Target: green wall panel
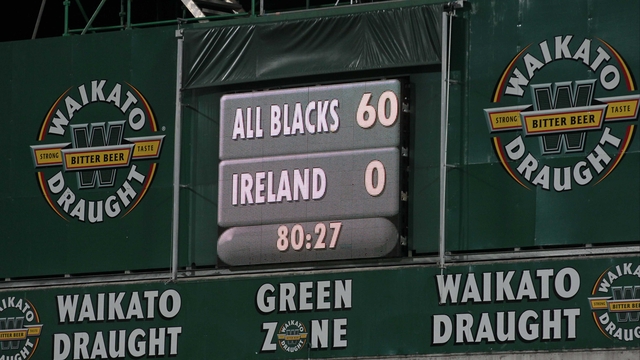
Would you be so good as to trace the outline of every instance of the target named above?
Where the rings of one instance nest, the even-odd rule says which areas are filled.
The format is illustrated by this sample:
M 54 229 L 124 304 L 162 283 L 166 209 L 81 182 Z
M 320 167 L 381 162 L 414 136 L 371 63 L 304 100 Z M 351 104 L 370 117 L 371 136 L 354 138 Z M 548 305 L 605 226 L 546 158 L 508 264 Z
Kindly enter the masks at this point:
M 637 154 L 639 146 L 637 136 L 630 142 L 622 160 L 604 180 L 598 182 L 615 163 L 611 160 L 599 175 L 589 163 L 594 179 L 582 187 L 574 180 L 570 191 L 554 191 L 553 186 L 554 177 L 551 169 L 548 188 L 533 183 L 543 165 L 555 168 L 575 167 L 597 148 L 607 127 L 618 139 L 623 139 L 627 128 L 633 125 L 632 132 L 636 132 L 638 117 L 616 122 L 606 121 L 600 130 L 588 131 L 583 150 L 575 152 L 562 151 L 558 154 L 542 154 L 539 136 L 528 136 L 522 131 L 490 131 L 484 110 L 533 105 L 531 86 L 585 80 L 595 81 L 593 97 L 599 99 L 617 96 L 638 96 L 637 84 L 626 87 L 624 68 L 611 51 L 599 67 L 593 65 L 599 53 L 607 48 L 602 41 L 606 42 L 619 53 L 631 74 L 637 78 L 640 68 L 638 25 L 630 18 L 639 15 L 640 8 L 631 2 L 576 1 L 557 3 L 508 1 L 498 6 L 486 1 L 468 3 L 454 21 L 454 29 L 466 30 L 453 34 L 453 78 L 456 70 L 456 58 L 466 59 L 467 65 L 463 66 L 462 93 L 457 93 L 458 84 L 452 84 L 449 162 L 465 164 L 460 174 L 451 176 L 448 185 L 452 193 L 448 199 L 448 214 L 447 251 L 468 251 L 528 247 L 636 242 L 640 236 L 638 225 L 640 207 L 639 164 Z M 504 161 L 514 172 L 516 180 L 507 173 L 496 154 L 491 138 L 501 139 L 502 147 L 521 135 L 527 150 L 538 162 L 538 168 L 529 179 L 516 169 L 524 163 L 524 158 Z M 506 87 L 512 87 L 515 75 L 507 68 L 512 59 L 516 60 L 514 65 L 523 75 L 527 83 L 519 86 L 524 90 L 523 96 L 510 96 L 501 88 L 499 101 L 494 98 L 501 76 L 505 74 Z M 606 65 L 617 67 L 621 81 L 618 87 L 604 88 L 601 74 Z M 620 148 L 601 144 L 608 156 L 614 159 Z M 556 36 L 568 44 L 557 56 Z M 547 61 L 539 44 L 546 42 L 550 55 Z M 589 47 L 583 56 L 579 49 L 586 42 Z M 462 182 L 459 200 L 456 196 L 458 182 Z M 629 26 L 613 26 L 628 22 Z M 611 82 L 612 74 L 605 80 Z M 536 57 L 540 63 L 528 56 Z
M 0 204 L 3 246 L 12 256 L 0 265 L 0 277 L 12 278 L 168 268 L 171 251 L 173 140 L 176 94 L 176 40 L 174 28 L 158 28 L 0 44 L 0 106 L 6 131 L 0 135 L 1 165 L 7 175 L 0 180 Z M 640 236 L 640 145 L 636 136 L 631 138 L 622 160 L 602 182 L 603 172 L 585 186 L 573 185 L 571 191 L 560 192 L 531 184 L 538 172 L 528 179 L 517 171 L 523 159 L 500 161 L 491 139 L 499 138 L 503 147 L 520 135 L 528 151 L 543 165 L 557 168 L 572 167 L 587 157 L 602 138 L 602 130 L 589 130 L 583 151 L 542 155 L 538 136 L 526 136 L 522 130 L 492 132 L 487 123 L 485 110 L 532 104 L 531 85 L 595 79 L 594 99 L 638 95 L 637 83 L 604 89 L 600 75 L 605 65 L 612 64 L 623 77 L 622 60 L 633 77 L 640 73 L 640 28 L 636 21 L 640 10 L 632 1 L 573 1 L 554 4 L 507 1 L 499 5 L 483 0 L 466 3 L 453 22 L 449 123 L 446 219 L 447 252 L 468 252 L 526 248 L 637 243 Z M 318 19 L 309 16 L 234 21 L 187 27 L 185 47 L 188 89 L 182 92 L 183 135 L 181 153 L 179 266 L 216 267 L 219 113 L 220 96 L 229 93 L 404 77 L 411 84 L 411 105 L 409 118 L 408 219 L 408 248 L 415 255 L 435 254 L 439 249 L 439 177 L 441 82 L 440 63 L 440 7 L 412 1 L 405 7 L 396 4 L 355 15 L 318 12 Z M 54 196 L 50 207 L 39 188 L 37 174 L 42 171 L 45 181 L 54 175 L 58 166 L 35 168 L 30 146 L 73 141 L 70 136 L 37 138 L 46 115 L 59 96 L 64 111 L 65 90 L 79 99 L 78 86 L 105 79 L 105 98 L 116 83 L 131 91 L 133 85 L 147 99 L 159 127 L 143 135 L 165 135 L 158 159 L 137 159 L 134 164 L 148 168 L 156 163 L 154 178 L 143 199 L 130 214 L 94 225 L 69 216 L 70 210 L 56 214 L 58 195 Z M 339 62 L 322 65 L 315 57 L 297 56 L 301 50 L 288 48 L 281 38 L 258 37 L 248 56 L 240 43 L 219 53 L 206 53 L 206 48 L 222 46 L 205 35 L 240 30 L 249 35 L 256 31 L 250 21 L 259 21 L 262 30 L 280 34 L 314 22 L 325 40 L 336 39 L 331 29 L 338 22 L 395 21 L 397 15 L 415 12 L 408 30 L 424 43 L 408 43 L 394 58 L 392 50 L 380 58 L 369 52 L 365 63 L 352 64 L 347 53 L 335 54 L 335 50 L 353 46 L 353 37 L 333 47 L 330 40 L 316 49 L 329 59 L 341 55 Z M 526 74 L 525 54 L 544 59 L 539 44 L 546 41 L 554 58 L 557 37 L 573 38 L 566 47 L 572 58 L 558 59 L 533 70 L 523 97 L 505 95 L 503 86 L 500 101 L 492 97 L 502 74 L 508 86 L 514 75 L 506 66 L 516 57 L 515 67 Z M 81 108 L 70 125 L 124 120 L 126 116 L 105 101 Z M 612 56 L 614 48 L 623 60 L 612 57 L 595 70 L 582 63 L 578 50 L 584 39 L 590 40 L 589 58 L 592 62 L 601 50 Z M 637 131 L 638 118 L 604 123 L 615 137 L 622 139 L 627 129 Z M 83 189 L 88 199 L 106 199 L 119 187 Z M 263 62 L 246 62 L 247 68 L 226 67 L 239 53 Z M 395 32 L 384 39 L 367 37 L 371 46 L 384 44 L 402 35 Z M 618 148 L 602 144 L 609 157 L 615 158 Z M 128 173 L 117 170 L 116 185 L 124 182 Z M 67 184 L 76 181 L 73 171 L 65 174 Z M 514 171 L 515 180 L 505 171 L 505 165 Z M 226 56 L 225 61 L 213 63 L 208 60 Z M 286 62 L 298 64 L 294 72 Z
M 3 167 L 9 176 L 4 177 L 0 211 L 2 215 L 3 252 L 11 255 L 0 266 L 0 277 L 11 278 L 163 268 L 168 268 L 171 248 L 172 171 L 173 138 L 176 90 L 175 86 L 176 40 L 171 29 L 153 29 L 17 42 L 3 45 L 2 72 L 3 81 L 1 107 L 6 116 L 2 120 L 8 131 L 2 133 L 6 140 L 1 142 Z M 137 144 L 145 136 L 162 136 L 162 143 L 156 143 L 154 154 L 133 153 L 127 164 L 106 163 L 108 176 L 82 189 L 72 165 L 64 166 L 61 158 L 47 166 L 34 162 L 33 146 L 55 146 L 60 157 L 62 144 L 72 143 L 68 149 L 79 148 L 85 138 L 97 147 L 105 138 L 112 147 L 118 144 Z M 118 121 L 124 121 L 122 136 L 80 135 L 78 145 L 74 145 L 74 127 L 84 127 L 89 133 L 93 129 L 110 129 Z M 60 123 L 60 130 L 41 133 L 49 109 L 53 109 L 52 124 Z M 89 203 L 103 209 L 101 221 L 92 222 L 89 218 Z M 107 213 L 106 201 L 111 197 L 120 207 L 120 212 L 112 219 Z M 104 154 L 89 147 L 88 151 L 95 161 L 105 162 Z M 58 173 L 64 178 L 64 186 L 59 189 L 52 185 Z M 117 191 L 125 192 L 125 182 L 134 190 L 122 200 Z M 88 174 L 96 174 L 94 168 L 80 167 Z M 67 198 L 69 205 L 59 206 L 58 200 Z M 131 178 L 134 169 L 145 178 Z M 40 188 L 47 189 L 51 206 Z M 66 118 L 56 120 L 59 111 Z M 38 173 L 42 176 L 42 187 L 38 181 Z M 72 157 L 79 165 L 80 157 Z M 78 207 L 84 200 L 84 209 Z M 117 151 L 107 147 L 104 151 Z
M 439 222 L 439 163 L 440 141 L 440 92 L 441 77 L 439 72 L 434 71 L 411 75 L 412 90 L 412 110 L 410 139 L 409 216 L 409 246 L 419 253 L 438 252 Z
M 0 291 L 0 314 L 4 317 L 24 317 L 24 324 L 41 330 L 15 342 L 15 350 L 1 350 L 0 355 L 12 355 L 22 350 L 38 358 L 58 359 L 107 357 L 111 349 L 122 349 L 124 358 L 152 357 L 185 359 L 202 358 L 219 359 L 244 358 L 271 359 L 298 359 L 367 356 L 404 356 L 434 354 L 534 351 L 562 351 L 582 349 L 636 349 L 640 347 L 637 325 L 637 311 L 613 311 L 631 298 L 615 290 L 637 286 L 640 264 L 637 256 L 614 258 L 562 259 L 542 261 L 449 266 L 446 270 L 425 266 L 331 272 L 291 273 L 229 278 L 205 278 L 168 283 L 160 282 L 61 287 Z

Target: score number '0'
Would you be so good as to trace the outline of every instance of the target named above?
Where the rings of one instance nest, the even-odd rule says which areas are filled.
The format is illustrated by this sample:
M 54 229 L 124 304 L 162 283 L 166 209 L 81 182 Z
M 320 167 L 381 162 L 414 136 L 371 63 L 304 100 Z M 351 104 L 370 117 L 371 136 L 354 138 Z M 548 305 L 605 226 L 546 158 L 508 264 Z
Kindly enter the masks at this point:
M 367 129 L 375 125 L 376 117 L 382 126 L 389 127 L 394 125 L 398 118 L 399 106 L 398 96 L 392 90 L 387 90 L 380 95 L 377 104 L 377 108 L 370 104 L 372 93 L 364 93 L 359 104 L 356 115 L 356 121 L 360 127 Z M 386 181 L 386 172 L 383 164 L 377 160 L 373 160 L 368 165 L 365 171 L 365 188 L 370 195 L 375 197 L 380 195 L 384 189 Z

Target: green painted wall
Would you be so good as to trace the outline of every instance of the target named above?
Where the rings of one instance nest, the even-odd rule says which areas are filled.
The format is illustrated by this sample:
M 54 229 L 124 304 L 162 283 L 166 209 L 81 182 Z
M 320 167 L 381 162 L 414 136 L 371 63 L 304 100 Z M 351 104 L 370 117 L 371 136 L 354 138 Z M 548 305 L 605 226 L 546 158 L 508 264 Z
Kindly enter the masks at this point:
M 613 311 L 627 300 L 616 289 L 632 288 L 638 281 L 640 266 L 637 257 L 615 258 L 563 259 L 552 261 L 450 266 L 443 273 L 436 267 L 422 266 L 326 272 L 278 274 L 244 277 L 208 278 L 167 284 L 162 282 L 63 287 L 0 291 L 0 316 L 25 318 L 24 325 L 41 326 L 41 332 L 27 338 L 34 346 L 25 345 L 27 340 L 16 341 L 20 350 L 34 351 L 34 358 L 87 358 L 121 348 L 127 358 L 146 357 L 189 359 L 198 358 L 221 359 L 240 358 L 295 359 L 365 356 L 399 356 L 470 352 L 557 351 L 578 349 L 639 348 L 637 311 Z M 277 339 L 284 334 L 291 336 L 282 345 Z M 604 303 L 592 302 L 604 297 Z
M 452 60 L 452 78 L 449 133 L 449 192 L 447 207 L 447 251 L 464 251 L 565 246 L 588 244 L 614 244 L 637 241 L 640 236 L 640 191 L 637 180 L 640 175 L 637 138 L 630 141 L 618 166 L 612 166 L 622 147 L 606 143 L 601 146 L 611 159 L 599 174 L 588 160 L 589 153 L 594 154 L 606 127 L 615 138 L 623 140 L 629 126 L 637 127 L 637 114 L 624 121 L 606 121 L 600 130 L 587 131 L 583 151 L 542 155 L 540 136 L 526 136 L 522 130 L 490 132 L 484 109 L 532 105 L 532 85 L 595 80 L 593 98 L 600 100 L 618 96 L 638 96 L 637 82 L 625 83 L 625 68 L 612 52 L 607 52 L 599 66 L 593 65 L 601 51 L 609 50 L 603 41 L 615 49 L 632 75 L 636 77 L 640 69 L 639 28 L 633 20 L 640 10 L 636 4 L 628 1 L 611 2 L 507 2 L 497 5 L 484 1 L 468 2 L 453 21 Z M 499 138 L 504 146 L 521 135 L 529 153 L 537 160 L 538 168 L 527 180 L 524 171 L 518 171 L 525 158 L 507 161 L 522 186 L 507 173 L 497 157 L 491 138 Z M 514 65 L 527 80 L 522 97 L 509 95 L 503 85 L 499 102 L 491 99 L 504 72 L 508 88 L 514 76 L 508 67 L 513 58 Z M 571 169 L 571 190 L 554 191 L 554 181 L 565 177 L 554 176 L 554 167 L 563 173 L 566 167 Z M 574 169 L 581 161 L 585 162 L 594 179 L 582 186 L 575 180 Z M 601 76 L 607 66 L 613 67 L 620 80 L 618 87 L 604 88 Z M 547 188 L 542 177 L 537 185 L 535 181 L 544 165 L 550 167 Z M 556 36 L 569 45 L 557 56 Z M 544 56 L 539 43 L 545 43 L 549 51 L 549 62 Z M 429 244 L 418 244 L 418 249 L 428 251 Z M 605 78 L 606 82 L 614 81 L 613 72 Z M 603 180 L 604 174 L 612 168 L 616 168 Z M 588 49 L 582 48 L 586 38 Z M 533 75 L 528 75 L 528 63 Z M 565 136 L 566 131 L 554 136 Z
M 59 275 L 73 273 L 96 273 L 168 267 L 171 247 L 172 169 L 174 118 L 175 114 L 176 42 L 170 29 L 155 29 L 0 44 L 2 57 L 0 97 L 3 115 L 2 156 L 0 160 L 4 175 L 0 181 L 0 203 L 3 254 L 8 255 L 0 266 L 0 277 L 7 278 Z M 80 190 L 76 171 L 64 172 L 65 188 L 54 194 L 47 184 L 52 207 L 39 187 L 37 174 L 41 173 L 46 183 L 62 170 L 61 160 L 51 166 L 36 167 L 31 147 L 73 142 L 72 127 L 85 124 L 107 123 L 126 120 L 122 137 L 164 136 L 160 151 L 155 158 L 136 158 L 126 167 L 114 168 L 115 179 L 109 187 L 107 181 Z M 113 197 L 112 205 L 119 204 L 120 210 L 113 219 L 103 210 L 102 221 L 90 222 L 88 214 L 90 201 L 96 208 L 106 209 L 107 198 Z M 60 120 L 64 134 L 40 133 L 49 110 L 53 109 L 52 123 L 60 110 L 68 124 Z M 117 194 L 126 181 L 137 195 L 126 196 L 127 207 Z M 144 178 L 127 180 L 133 165 Z M 84 199 L 84 210 L 72 215 L 80 201 Z M 70 199 L 71 205 L 58 205 L 59 198 Z M 145 195 L 141 193 L 146 181 L 153 178 Z M 156 163 L 155 174 L 151 174 L 149 168 Z M 74 195 L 64 195 L 67 187 Z M 126 214 L 142 196 L 142 201 Z M 150 128 L 154 117 L 157 128 Z M 128 124 L 130 116 L 136 129 Z M 91 174 L 96 170 L 84 170 Z
M 6 173 L 0 187 L 4 250 L 10 255 L 0 267 L 0 277 L 16 278 L 168 268 L 171 255 L 171 224 L 177 40 L 172 27 L 2 44 L 0 105 L 4 109 L 1 164 Z M 638 27 L 633 20 L 640 10 L 623 0 L 613 6 L 600 1 L 553 4 L 507 2 L 500 6 L 484 1 L 466 3 L 453 20 L 449 123 L 446 222 L 446 250 L 454 253 L 503 250 L 621 244 L 637 244 L 640 233 L 640 174 L 637 139 L 630 135 L 636 132 L 637 114 L 619 122 L 606 120 L 601 129 L 589 129 L 583 151 L 544 155 L 540 149 L 540 136 L 527 136 L 522 130 L 492 131 L 486 120 L 487 109 L 532 105 L 532 85 L 595 80 L 590 106 L 618 96 L 638 97 L 637 85 L 632 78 L 639 72 Z M 193 25 L 185 28 L 185 89 L 181 92 L 183 127 L 181 153 L 179 266 L 216 267 L 218 173 L 219 101 L 224 94 L 272 89 L 402 77 L 410 84 L 407 225 L 407 245 L 399 254 L 431 255 L 437 253 L 439 236 L 440 70 L 440 7 L 417 1 L 372 6 L 350 13 L 326 11 L 257 19 L 257 28 L 248 20 Z M 119 111 L 134 88 L 140 91 L 131 97 L 141 105 L 145 98 L 158 127 L 126 128 L 123 137 L 165 136 L 157 158 L 132 160 L 132 165 L 144 165 L 146 179 L 154 175 L 151 183 L 127 179 L 131 166 L 116 168 L 114 185 L 72 191 L 75 198 L 66 208 L 59 192 L 47 195 L 40 188 L 55 190 L 54 179 L 62 164 L 36 168 L 33 146 L 73 143 L 70 130 L 64 135 L 39 135 L 40 130 L 57 121 L 57 111 L 77 113 L 68 127 L 126 120 L 135 106 Z M 318 65 L 314 57 L 305 58 L 297 52 L 283 53 L 282 61 L 262 49 L 287 46 L 267 34 L 281 34 L 307 23 L 326 31 L 337 22 L 366 25 L 367 42 L 359 43 L 357 37 L 323 33 L 323 65 L 304 70 L 306 65 Z M 85 199 L 85 218 L 89 205 L 116 195 L 126 180 L 135 185 L 132 205 L 145 194 L 132 212 L 94 224 L 73 215 L 80 198 Z M 348 54 L 332 53 L 331 41 L 341 41 L 341 47 L 388 44 L 401 37 L 405 45 L 378 58 L 373 51 L 355 65 Z M 584 187 L 573 181 L 571 191 L 553 191 L 553 169 L 573 168 L 582 163 L 590 167 L 593 177 Z M 519 137 L 539 166 L 530 177 L 520 170 L 525 157 L 501 162 L 496 153 Z M 598 174 L 587 158 L 598 146 L 606 129 L 625 146 L 601 145 L 610 159 Z M 402 14 L 411 14 L 404 26 L 376 40 L 373 22 L 389 26 Z M 527 62 L 531 73 L 520 86 L 523 96 L 510 96 L 506 91 L 516 80 L 515 69 L 528 74 Z M 247 36 L 247 52 L 239 42 L 227 48 L 208 38 L 234 40 L 234 30 Z M 234 77 L 225 79 L 223 63 L 232 63 L 238 53 L 247 67 L 233 67 Z M 615 75 L 600 77 L 609 66 L 615 68 L 620 84 L 604 87 Z M 76 170 L 64 174 L 65 185 L 77 184 Z M 550 176 L 537 178 L 543 166 L 549 166 Z M 117 83 L 123 92 L 108 102 Z M 92 85 L 103 90 L 93 103 Z M 295 40 L 313 50 L 303 34 Z M 85 105 L 80 88 L 84 85 L 88 95 Z M 287 64 L 296 65 L 296 72 L 286 73 Z M 550 50 L 547 61 L 541 43 Z M 592 64 L 603 53 L 598 66 Z M 492 139 L 502 143 L 494 147 Z

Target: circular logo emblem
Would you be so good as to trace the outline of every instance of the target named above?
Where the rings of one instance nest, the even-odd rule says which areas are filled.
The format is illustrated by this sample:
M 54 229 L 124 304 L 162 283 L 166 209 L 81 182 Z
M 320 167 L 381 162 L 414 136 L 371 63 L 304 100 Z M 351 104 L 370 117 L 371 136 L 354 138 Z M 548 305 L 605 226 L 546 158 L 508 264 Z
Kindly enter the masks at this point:
M 560 192 L 570 191 L 582 186 L 595 185 L 604 180 L 618 165 L 626 153 L 636 131 L 640 96 L 629 65 L 613 47 L 602 39 L 583 39 L 569 35 L 563 35 L 528 45 L 513 58 L 499 78 L 491 98 L 492 106 L 483 110 L 489 131 L 492 135 L 491 141 L 497 157 L 511 178 L 527 189 L 538 188 L 549 191 Z
M 33 304 L 26 299 L 14 297 L 8 297 L 0 299 L 0 358 L 5 359 L 22 359 L 26 360 L 30 359 L 35 352 L 37 348 L 43 325 L 40 323 L 39 316 Z
M 601 274 L 593 287 L 589 301 L 595 323 L 603 334 L 609 338 L 625 342 L 638 341 L 640 337 L 640 266 L 632 263 L 622 263 L 608 269 Z
M 95 80 L 89 83 L 70 88 L 63 92 L 50 108 L 43 120 L 37 136 L 37 143 L 30 148 L 37 174 L 38 184 L 49 206 L 62 218 L 68 221 L 72 219 L 87 223 L 100 223 L 109 218 L 124 217 L 135 208 L 145 195 L 155 174 L 165 135 L 157 135 L 158 127 L 151 107 L 142 94 L 132 84 Z
M 280 325 L 279 331 L 277 335 L 279 344 L 281 348 L 285 351 L 290 352 L 295 352 L 301 349 L 305 346 L 307 339 L 307 332 L 305 326 L 301 322 L 294 320 L 290 320 Z

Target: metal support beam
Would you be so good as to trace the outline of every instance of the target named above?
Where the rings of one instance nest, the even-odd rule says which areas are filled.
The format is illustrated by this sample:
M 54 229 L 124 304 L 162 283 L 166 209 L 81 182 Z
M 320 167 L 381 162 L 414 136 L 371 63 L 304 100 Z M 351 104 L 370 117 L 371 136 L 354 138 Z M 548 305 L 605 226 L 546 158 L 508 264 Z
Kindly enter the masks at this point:
M 440 181 L 439 204 L 439 265 L 442 270 L 445 266 L 445 245 L 446 223 L 446 196 L 447 168 L 446 164 L 447 160 L 447 142 L 449 94 L 449 45 L 450 35 L 449 31 L 450 25 L 450 13 L 443 10 L 442 17 L 441 57 L 441 115 L 440 154 Z
M 68 24 L 69 14 L 69 10 L 70 0 L 66 0 L 63 2 L 64 10 L 64 22 L 63 26 L 64 26 L 63 36 L 68 36 L 69 34 L 69 28 Z
M 125 26 L 124 21 L 125 16 L 126 16 L 125 12 L 125 8 L 124 1 L 126 0 L 121 0 L 119 18 L 120 16 L 120 26 L 124 27 Z
M 84 35 L 91 26 L 93 22 L 102 8 L 106 1 L 107 0 L 102 0 L 95 11 L 94 12 L 91 18 L 83 30 L 81 34 L 82 35 Z
M 131 29 L 131 15 L 132 11 L 131 9 L 132 1 L 134 0 L 127 0 L 127 14 L 126 29 Z
M 205 17 L 205 15 L 197 5 L 191 0 L 181 0 L 182 2 L 192 15 L 196 18 L 201 18 Z
M 204 18 L 209 16 L 246 13 L 241 4 L 236 0 L 181 0 L 182 2 L 195 18 Z M 251 16 L 255 16 L 255 0 L 251 0 Z
M 179 251 L 179 232 L 180 184 L 181 136 L 182 92 L 181 93 L 182 84 L 182 69 L 183 47 L 183 29 L 176 30 L 177 46 L 176 77 L 176 100 L 174 154 L 173 185 L 173 202 L 172 225 L 172 247 L 171 270 L 171 281 L 176 281 L 178 276 L 179 259 L 178 255 Z
M 45 5 L 46 4 L 46 0 L 42 0 L 36 23 L 34 29 L 32 36 L 32 39 L 35 39 L 37 34 L 40 23 Z
M 442 82 L 441 85 L 441 112 L 440 163 L 440 194 L 439 213 L 440 217 L 439 228 L 439 265 L 442 272 L 445 268 L 446 254 L 446 207 L 447 185 L 447 173 L 448 169 L 447 160 L 448 138 L 448 125 L 450 86 L 450 68 L 452 20 L 455 15 L 455 9 L 464 7 L 463 0 L 456 0 L 447 4 L 444 9 L 442 15 L 441 73 Z
M 81 0 L 76 0 L 76 4 L 77 4 L 80 11 L 85 21 L 85 22 L 89 22 L 89 18 L 86 13 L 83 6 L 82 5 Z

